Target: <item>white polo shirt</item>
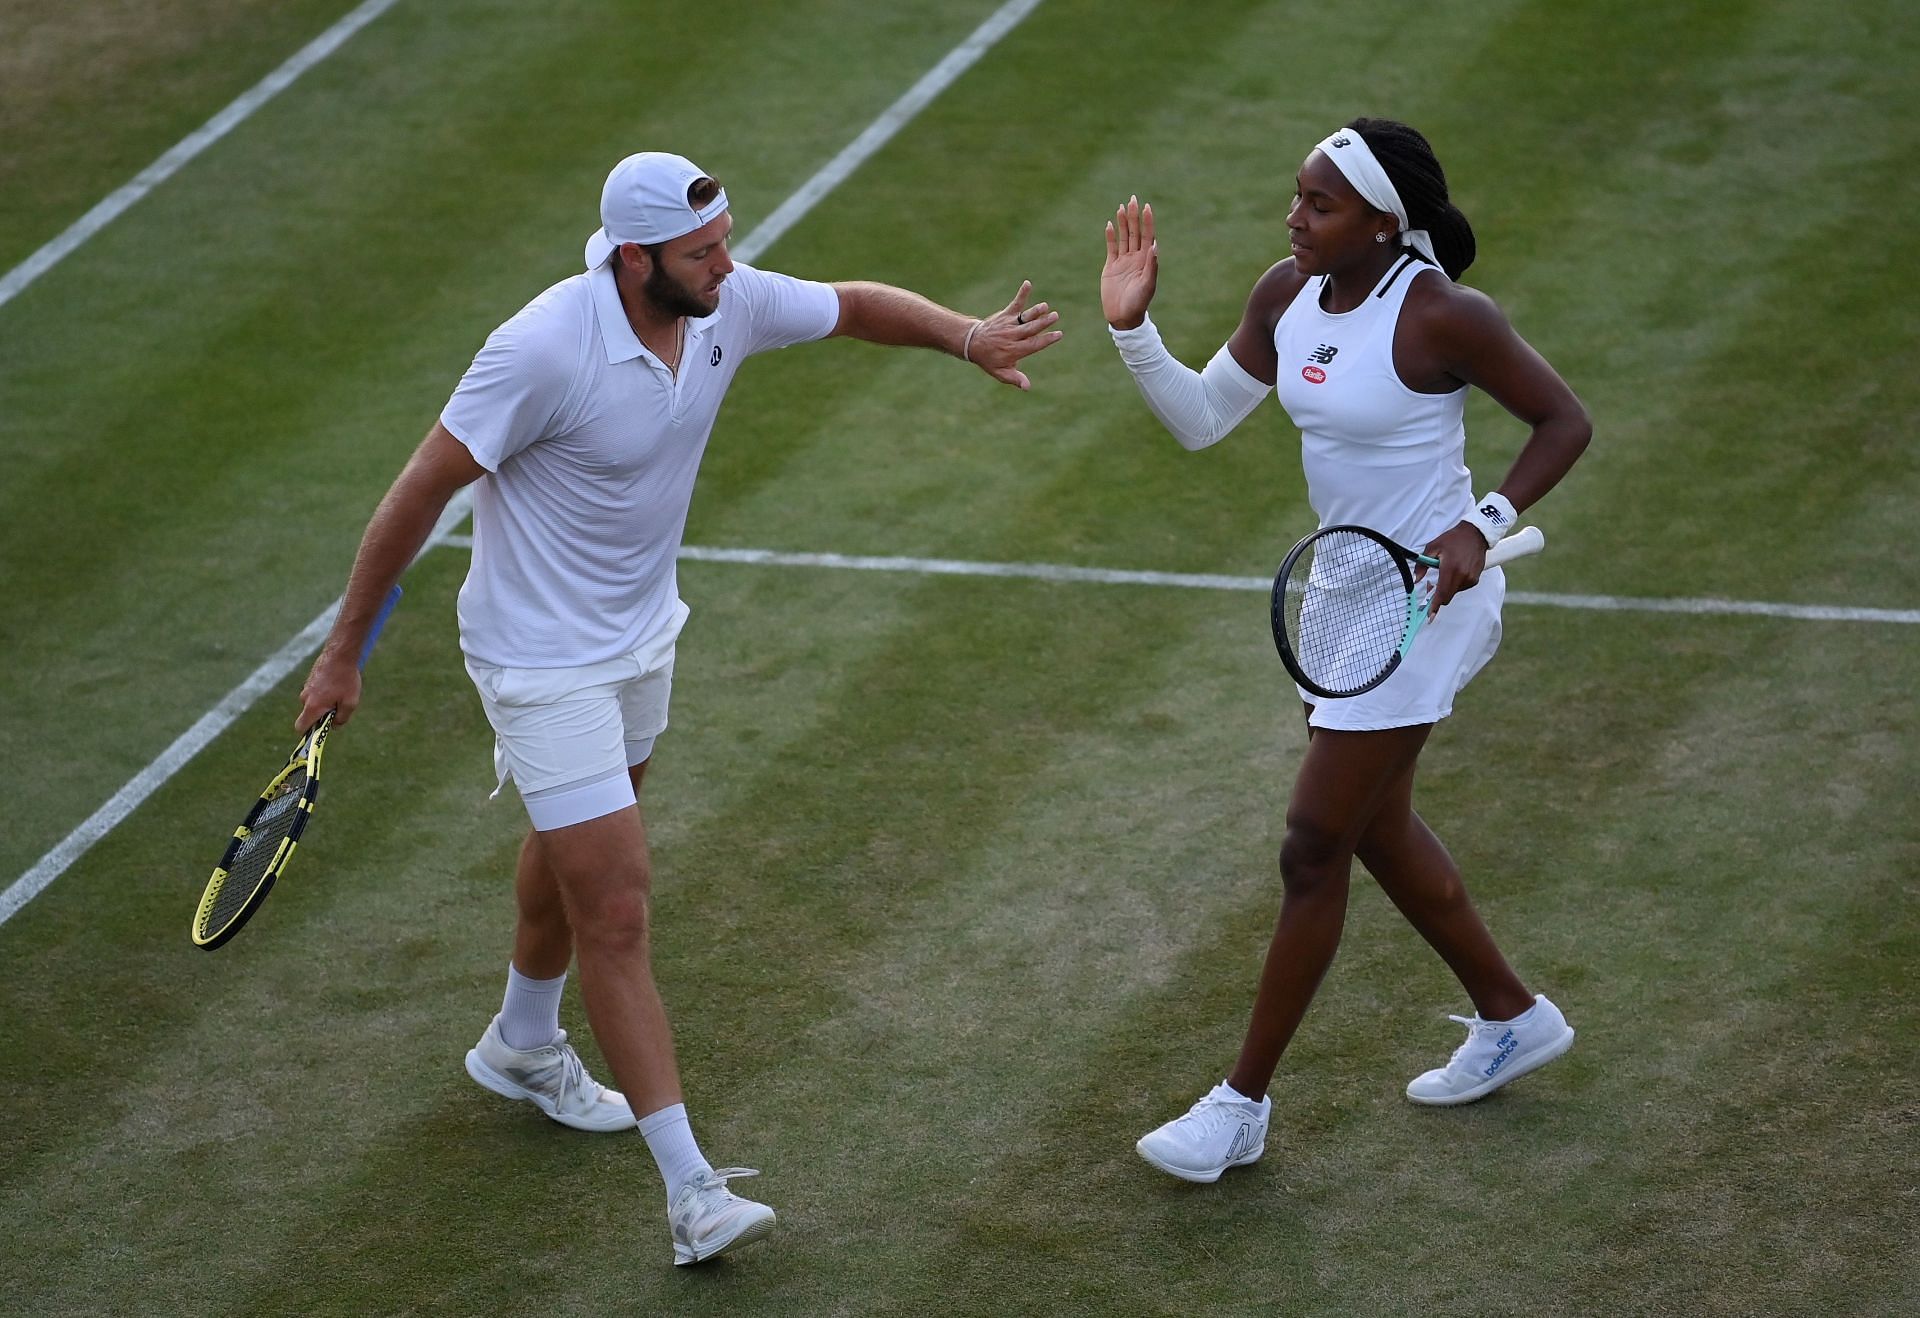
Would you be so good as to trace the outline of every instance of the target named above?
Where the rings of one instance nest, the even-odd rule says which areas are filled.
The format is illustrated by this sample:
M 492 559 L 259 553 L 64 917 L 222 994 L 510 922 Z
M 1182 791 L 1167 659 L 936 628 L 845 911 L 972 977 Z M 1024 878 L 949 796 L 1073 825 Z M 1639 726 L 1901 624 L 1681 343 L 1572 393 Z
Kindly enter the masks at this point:
M 688 320 L 678 377 L 640 343 L 624 313 L 610 265 L 563 280 L 544 292 L 489 336 L 440 416 L 441 422 L 489 472 L 475 484 L 473 558 L 457 604 L 462 648 L 471 657 L 499 667 L 553 668 L 588 665 L 656 646 L 663 657 L 686 617 L 674 572 L 698 467 L 724 394 L 741 362 L 754 353 L 826 337 L 838 322 L 838 297 L 832 287 L 734 264 L 713 316 Z

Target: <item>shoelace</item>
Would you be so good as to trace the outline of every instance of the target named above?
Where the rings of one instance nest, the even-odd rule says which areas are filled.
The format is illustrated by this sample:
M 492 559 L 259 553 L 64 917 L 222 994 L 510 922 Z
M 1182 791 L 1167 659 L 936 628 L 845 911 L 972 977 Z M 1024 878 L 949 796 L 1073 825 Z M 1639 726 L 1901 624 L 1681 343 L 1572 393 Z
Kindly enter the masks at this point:
M 1207 1124 L 1209 1131 L 1236 1118 L 1238 1105 L 1209 1093 L 1201 1097 L 1189 1110 L 1188 1117 L 1198 1119 Z
M 588 1083 L 583 1063 L 575 1050 L 563 1044 L 561 1049 L 562 1053 L 564 1072 L 562 1082 L 562 1093 L 583 1091 Z
M 590 1103 L 596 1101 L 603 1087 L 592 1081 L 585 1072 L 584 1065 L 577 1052 L 568 1044 L 566 1032 L 562 1030 L 552 1045 L 558 1050 L 561 1059 L 562 1073 L 557 1097 L 564 1101 L 569 1095 L 578 1093 Z
M 755 1169 L 734 1167 L 712 1170 L 703 1178 L 694 1183 L 694 1202 L 706 1205 L 705 1211 L 717 1211 L 720 1205 L 734 1196 L 726 1184 L 730 1179 L 753 1177 L 761 1174 Z
M 1448 1019 L 1467 1028 L 1468 1033 L 1467 1038 L 1455 1051 L 1450 1058 L 1449 1066 L 1459 1061 L 1480 1035 L 1497 1026 L 1504 1026 L 1507 1022 L 1491 1022 L 1484 1020 L 1476 1015 L 1472 1017 L 1465 1017 L 1449 1014 Z

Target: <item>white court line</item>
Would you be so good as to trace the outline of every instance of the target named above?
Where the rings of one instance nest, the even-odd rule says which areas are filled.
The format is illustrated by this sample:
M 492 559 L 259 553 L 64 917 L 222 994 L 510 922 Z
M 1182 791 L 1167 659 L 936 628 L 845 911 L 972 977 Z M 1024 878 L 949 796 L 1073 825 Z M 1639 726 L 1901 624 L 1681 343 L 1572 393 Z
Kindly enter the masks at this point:
M 299 666 L 321 644 L 342 601 L 336 600 L 273 656 L 0 895 L 0 926 L 54 881 L 104 835 L 124 819 L 262 695 Z M 1037 7 L 1043 0 L 1009 0 L 875 120 L 850 146 L 821 168 L 734 249 L 738 259 L 750 263 L 976 61 L 996 41 Z M 470 509 L 471 491 L 463 490 L 449 503 L 422 553 L 444 542 Z M 362 25 L 395 1 L 371 0 L 354 14 L 367 13 Z M 187 146 L 183 141 L 164 161 Z M 207 145 L 201 142 L 183 161 Z
M 132 179 L 99 203 L 0 280 L 0 307 L 244 120 L 308 70 L 330 55 L 362 28 L 392 7 L 398 0 L 367 0 L 356 8 Z
M 904 557 L 851 556 L 833 553 L 797 553 L 748 548 L 711 548 L 684 546 L 679 555 L 682 560 L 766 565 L 870 570 L 932 575 L 980 576 L 1058 582 L 1136 585 L 1269 593 L 1273 578 L 1092 568 L 1040 563 L 1003 563 Z M 1670 613 L 1700 615 L 1753 615 L 1801 620 L 1907 624 L 1920 624 L 1920 610 L 1906 610 L 1746 601 L 1706 598 L 1679 599 L 1508 591 L 1508 603 L 1585 610 Z M 471 535 L 450 535 L 440 542 L 450 547 L 471 547 Z

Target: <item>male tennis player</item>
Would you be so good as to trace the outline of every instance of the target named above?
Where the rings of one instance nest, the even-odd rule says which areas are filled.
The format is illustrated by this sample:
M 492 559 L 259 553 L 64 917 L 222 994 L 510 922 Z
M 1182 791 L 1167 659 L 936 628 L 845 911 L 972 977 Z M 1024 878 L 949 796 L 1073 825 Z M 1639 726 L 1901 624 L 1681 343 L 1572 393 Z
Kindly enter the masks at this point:
M 457 606 L 463 653 L 494 732 L 498 783 L 514 781 L 532 821 L 515 873 L 518 915 L 504 1004 L 465 1061 L 476 1082 L 583 1131 L 641 1130 L 664 1177 L 676 1264 L 690 1264 L 769 1234 L 773 1209 L 730 1193 L 727 1180 L 755 1172 L 711 1167 L 689 1128 L 666 1014 L 649 968 L 648 845 L 636 794 L 667 715 L 676 639 L 688 615 L 674 573 L 698 465 L 729 383 L 749 355 L 830 336 L 942 350 L 1023 391 L 1030 383 L 1017 364 L 1061 338 L 1046 303 L 1029 307 L 1027 283 L 1004 309 L 975 320 L 900 288 L 863 282 L 828 285 L 761 271 L 730 259 L 728 198 L 718 182 L 680 155 L 643 151 L 616 164 L 601 193 L 601 228 L 586 241 L 585 270 L 549 288 L 493 333 L 374 514 L 360 545 L 337 621 L 303 688 L 302 729 L 333 707 L 344 725 L 361 697 L 356 657 L 382 599 L 423 544 L 453 493 L 475 481 L 473 557 Z M 606 1089 L 587 1074 L 557 1021 L 562 985 L 576 954 L 587 1016 L 622 1092 Z

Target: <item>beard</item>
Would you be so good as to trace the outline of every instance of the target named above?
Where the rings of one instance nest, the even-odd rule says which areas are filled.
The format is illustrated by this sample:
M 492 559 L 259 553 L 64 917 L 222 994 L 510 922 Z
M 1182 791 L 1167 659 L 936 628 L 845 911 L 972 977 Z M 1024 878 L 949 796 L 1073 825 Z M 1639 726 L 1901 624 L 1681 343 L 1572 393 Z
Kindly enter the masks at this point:
M 650 304 L 658 311 L 668 316 L 702 318 L 712 314 L 717 309 L 718 301 L 717 293 L 710 299 L 702 297 L 668 275 L 656 258 L 643 284 L 642 292 Z

